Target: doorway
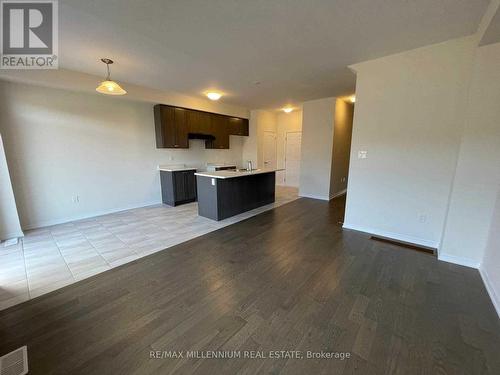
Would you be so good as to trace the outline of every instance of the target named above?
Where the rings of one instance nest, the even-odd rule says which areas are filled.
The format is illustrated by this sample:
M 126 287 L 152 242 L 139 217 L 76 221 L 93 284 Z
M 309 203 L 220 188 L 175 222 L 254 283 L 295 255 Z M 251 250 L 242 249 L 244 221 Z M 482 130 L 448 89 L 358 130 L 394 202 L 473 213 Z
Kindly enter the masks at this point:
M 285 139 L 285 169 L 284 186 L 299 187 L 300 169 L 301 152 L 301 148 L 302 132 L 287 132 Z

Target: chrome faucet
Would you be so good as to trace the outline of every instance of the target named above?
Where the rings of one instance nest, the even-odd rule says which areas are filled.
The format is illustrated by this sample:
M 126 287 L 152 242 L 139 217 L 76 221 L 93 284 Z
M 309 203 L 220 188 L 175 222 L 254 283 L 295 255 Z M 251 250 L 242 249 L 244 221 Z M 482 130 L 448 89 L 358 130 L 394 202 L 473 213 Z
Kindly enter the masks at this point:
M 252 162 L 250 159 L 247 163 L 247 169 L 248 171 L 252 171 L 253 169 Z

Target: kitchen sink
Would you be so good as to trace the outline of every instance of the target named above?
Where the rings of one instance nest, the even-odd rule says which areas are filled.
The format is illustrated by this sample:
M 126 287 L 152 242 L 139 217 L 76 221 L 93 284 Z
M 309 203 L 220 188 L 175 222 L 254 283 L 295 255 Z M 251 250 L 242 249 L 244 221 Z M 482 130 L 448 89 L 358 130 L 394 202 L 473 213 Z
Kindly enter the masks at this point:
M 232 171 L 239 172 L 253 172 L 261 170 L 259 169 L 250 169 L 252 170 L 244 169 L 237 169 Z

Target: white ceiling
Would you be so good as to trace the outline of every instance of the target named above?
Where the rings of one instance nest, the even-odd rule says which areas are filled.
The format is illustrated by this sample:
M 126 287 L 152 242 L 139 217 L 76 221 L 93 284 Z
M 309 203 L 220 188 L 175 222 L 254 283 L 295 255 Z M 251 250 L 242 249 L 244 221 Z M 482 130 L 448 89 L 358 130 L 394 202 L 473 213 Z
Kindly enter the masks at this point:
M 500 6 L 496 11 L 488 25 L 482 38 L 480 42 L 480 46 L 485 45 L 492 44 L 500 42 Z
M 490 0 L 142 0 L 61 0 L 60 5 L 60 66 L 66 69 L 100 75 L 104 75 L 104 67 L 98 58 L 109 57 L 117 61 L 112 69 L 112 77 L 117 80 L 162 90 L 170 90 L 197 96 L 209 88 L 217 88 L 228 94 L 221 100 L 248 108 L 271 108 L 323 97 L 345 95 L 354 91 L 355 77 L 346 67 L 350 64 L 474 33 Z

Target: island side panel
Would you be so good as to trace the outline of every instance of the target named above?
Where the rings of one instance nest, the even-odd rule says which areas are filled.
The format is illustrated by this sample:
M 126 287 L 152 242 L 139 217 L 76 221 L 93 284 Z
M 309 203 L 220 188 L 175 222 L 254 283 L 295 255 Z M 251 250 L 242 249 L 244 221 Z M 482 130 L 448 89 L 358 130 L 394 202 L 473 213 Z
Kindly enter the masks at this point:
M 218 221 L 255 208 L 275 202 L 275 172 L 267 173 L 217 180 L 218 212 Z
M 209 218 L 215 220 L 220 220 L 218 216 L 217 203 L 217 180 L 209 177 L 200 176 L 196 176 L 197 180 L 198 213 L 201 216 Z M 212 185 L 212 180 L 215 180 L 215 185 Z
M 160 171 L 160 179 L 161 185 L 162 201 L 163 203 L 171 206 L 175 206 L 175 201 L 173 185 L 173 174 L 170 172 L 164 171 Z

